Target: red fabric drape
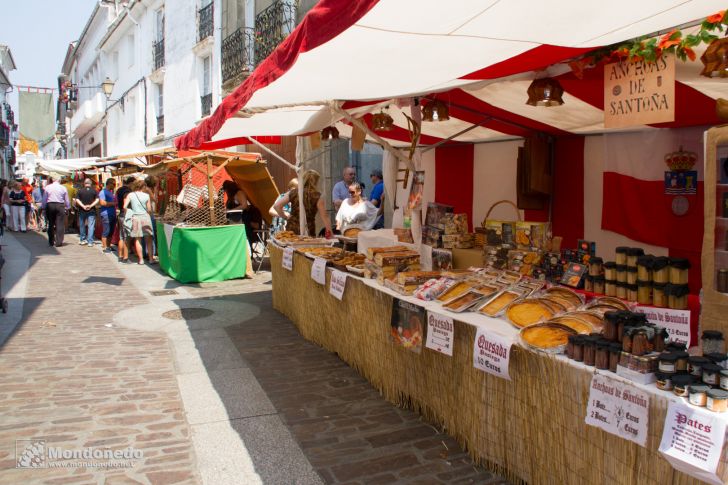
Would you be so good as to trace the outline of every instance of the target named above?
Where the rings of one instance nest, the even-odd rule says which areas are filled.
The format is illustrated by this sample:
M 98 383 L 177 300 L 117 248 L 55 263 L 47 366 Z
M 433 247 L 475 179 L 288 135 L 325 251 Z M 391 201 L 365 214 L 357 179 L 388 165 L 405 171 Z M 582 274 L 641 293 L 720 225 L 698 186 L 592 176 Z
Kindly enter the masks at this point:
M 555 149 L 553 194 L 551 199 L 552 209 L 552 229 L 553 235 L 563 237 L 562 248 L 576 248 L 578 239 L 584 239 L 584 136 L 560 136 L 555 139 Z M 548 221 L 548 207 L 542 210 L 524 210 L 525 219 L 529 221 Z
M 257 90 L 270 84 L 279 78 L 293 66 L 299 54 L 313 49 L 329 41 L 353 25 L 377 4 L 378 0 L 321 0 L 311 9 L 296 28 L 253 72 L 243 83 L 224 99 L 211 116 L 203 120 L 201 124 L 186 134 L 175 139 L 175 144 L 178 149 L 182 149 L 198 147 L 212 138 L 219 130 L 227 119 L 243 108 Z
M 455 213 L 468 213 L 468 224 L 471 231 L 473 227 L 472 217 L 473 199 L 474 151 L 474 145 L 469 144 L 435 148 L 435 200 L 440 203 L 454 206 Z

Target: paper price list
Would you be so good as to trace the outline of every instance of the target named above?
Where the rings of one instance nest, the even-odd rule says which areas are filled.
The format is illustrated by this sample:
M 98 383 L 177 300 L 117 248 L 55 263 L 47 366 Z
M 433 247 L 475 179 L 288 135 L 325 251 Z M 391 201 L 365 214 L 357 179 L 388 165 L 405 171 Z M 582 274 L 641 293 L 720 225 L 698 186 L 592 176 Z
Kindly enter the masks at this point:
M 707 462 L 709 458 L 710 450 L 717 445 L 711 440 L 709 435 L 706 435 L 697 430 L 690 429 L 679 425 L 672 427 L 673 432 L 671 442 L 671 448 L 681 453 L 689 455 L 694 458 L 703 462 Z

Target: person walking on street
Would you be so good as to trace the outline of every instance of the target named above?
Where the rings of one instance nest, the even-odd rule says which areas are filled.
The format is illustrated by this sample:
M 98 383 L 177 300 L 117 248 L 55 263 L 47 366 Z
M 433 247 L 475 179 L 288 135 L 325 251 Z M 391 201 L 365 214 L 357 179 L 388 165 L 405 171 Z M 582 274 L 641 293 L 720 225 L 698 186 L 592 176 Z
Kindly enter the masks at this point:
M 87 245 L 92 248 L 94 244 L 94 235 L 96 224 L 96 207 L 99 203 L 99 199 L 92 185 L 91 179 L 86 178 L 84 182 L 84 187 L 77 191 L 74 201 L 74 205 L 78 208 L 78 216 L 80 239 L 80 245 Z
M 125 263 L 129 261 L 129 245 L 128 234 L 124 223 L 125 217 L 125 199 L 131 191 L 131 186 L 136 179 L 132 176 L 128 176 L 124 181 L 123 185 L 116 191 L 116 198 L 119 211 L 118 220 L 119 237 L 118 250 L 118 261 L 121 263 Z
M 125 204 L 124 206 L 126 210 L 124 224 L 129 233 L 129 237 L 134 239 L 134 246 L 136 254 L 138 258 L 138 264 L 143 265 L 144 261 L 140 239 L 143 239 L 147 247 L 148 254 L 152 254 L 152 242 L 151 238 L 153 233 L 150 214 L 152 209 L 151 205 L 150 196 L 145 191 L 146 183 L 141 179 L 136 181 L 131 185 L 132 192 L 126 196 Z
M 14 182 L 12 189 L 9 194 L 9 195 L 13 225 L 12 230 L 26 232 L 26 200 L 25 193 L 18 182 Z
M 6 227 L 10 230 L 12 229 L 12 219 L 10 203 L 9 195 L 11 188 L 11 182 L 5 181 L 3 179 L 2 186 L 2 192 L 1 201 L 2 207 L 4 214 L 4 219 Z
M 43 208 L 46 212 L 48 220 L 48 232 L 49 246 L 54 246 L 59 247 L 63 246 L 63 242 L 65 231 L 65 217 L 66 211 L 70 209 L 71 205 L 67 189 L 59 183 L 53 179 L 49 177 L 49 184 L 46 188 L 43 200 Z
M 64 219 L 64 224 L 65 232 L 72 232 L 75 226 L 76 222 L 76 214 L 73 205 L 72 205 L 65 214 Z M 76 194 L 77 190 L 73 184 L 73 180 L 69 177 L 65 177 L 62 181 L 62 185 L 66 188 L 68 196 L 70 201 L 72 201 L 76 198 Z
M 106 181 L 105 188 L 99 192 L 99 202 L 101 209 L 100 214 L 103 227 L 101 239 L 104 252 L 112 252 L 111 243 L 111 239 L 116 223 L 116 200 L 115 193 L 116 182 L 112 177 Z
M 38 229 L 41 231 L 47 231 L 47 220 L 45 212 L 42 207 L 43 197 L 45 191 L 40 181 L 32 193 L 33 204 L 38 222 Z

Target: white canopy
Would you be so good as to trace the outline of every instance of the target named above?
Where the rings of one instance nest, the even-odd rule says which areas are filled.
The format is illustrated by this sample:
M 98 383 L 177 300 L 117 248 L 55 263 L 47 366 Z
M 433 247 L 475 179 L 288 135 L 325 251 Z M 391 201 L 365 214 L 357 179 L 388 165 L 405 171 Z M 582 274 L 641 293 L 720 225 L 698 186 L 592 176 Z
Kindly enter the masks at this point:
M 547 75 L 570 80 L 571 73 L 565 62 L 594 49 L 645 35 L 667 32 L 670 28 L 705 18 L 726 6 L 719 0 L 614 0 L 607 5 L 597 0 L 554 0 L 542 2 L 523 0 L 463 0 L 449 3 L 439 0 L 321 0 L 298 27 L 204 123 L 176 141 L 179 148 L 195 147 L 205 141 L 244 136 L 301 134 L 318 130 L 342 118 L 326 106 L 331 100 L 353 103 L 362 112 L 379 110 L 362 108 L 368 102 L 444 93 L 446 103 L 451 92 L 470 103 L 460 107 L 521 127 L 511 131 L 499 123 L 486 123 L 455 139 L 462 141 L 489 140 L 523 136 L 523 128 L 542 131 L 585 133 L 604 130 L 601 101 L 565 87 L 564 105 L 558 108 L 541 109 L 525 105 L 526 89 L 531 79 Z M 689 69 L 678 68 L 678 77 L 688 89 L 707 98 L 728 97 L 728 89 L 722 81 L 699 78 L 699 63 L 690 63 Z M 450 122 L 422 128 L 424 134 L 441 140 L 481 121 L 472 117 L 456 118 Z M 390 113 L 399 127 L 406 128 L 404 116 L 396 110 Z M 591 89 L 600 98 L 599 89 Z

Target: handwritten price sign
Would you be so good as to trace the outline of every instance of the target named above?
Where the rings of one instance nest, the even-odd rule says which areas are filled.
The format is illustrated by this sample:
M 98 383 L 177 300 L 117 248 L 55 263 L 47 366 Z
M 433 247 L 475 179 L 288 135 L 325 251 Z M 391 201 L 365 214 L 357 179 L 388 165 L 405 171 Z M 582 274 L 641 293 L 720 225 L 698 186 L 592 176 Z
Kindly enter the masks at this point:
M 473 352 L 474 367 L 488 373 L 510 380 L 509 367 L 510 351 L 513 341 L 498 334 L 490 333 L 479 326 L 476 334 Z
M 426 347 L 449 356 L 453 355 L 454 326 L 453 319 L 429 311 L 427 319 L 428 323 Z
M 644 446 L 647 439 L 650 397 L 647 393 L 633 386 L 625 384 L 600 374 L 595 374 L 592 379 L 585 423 L 600 428 L 605 431 Z
M 326 270 L 325 272 L 327 262 L 325 259 L 316 257 L 314 260 L 311 270 L 311 278 L 316 282 L 324 286 L 326 282 Z
M 292 271 L 293 267 L 293 257 L 294 249 L 291 247 L 287 247 L 283 250 L 282 263 L 282 267 L 287 270 Z
M 337 270 L 333 270 L 331 276 L 330 280 L 329 293 L 333 296 L 339 300 L 342 300 L 346 284 L 347 277 L 347 273 L 342 272 Z

